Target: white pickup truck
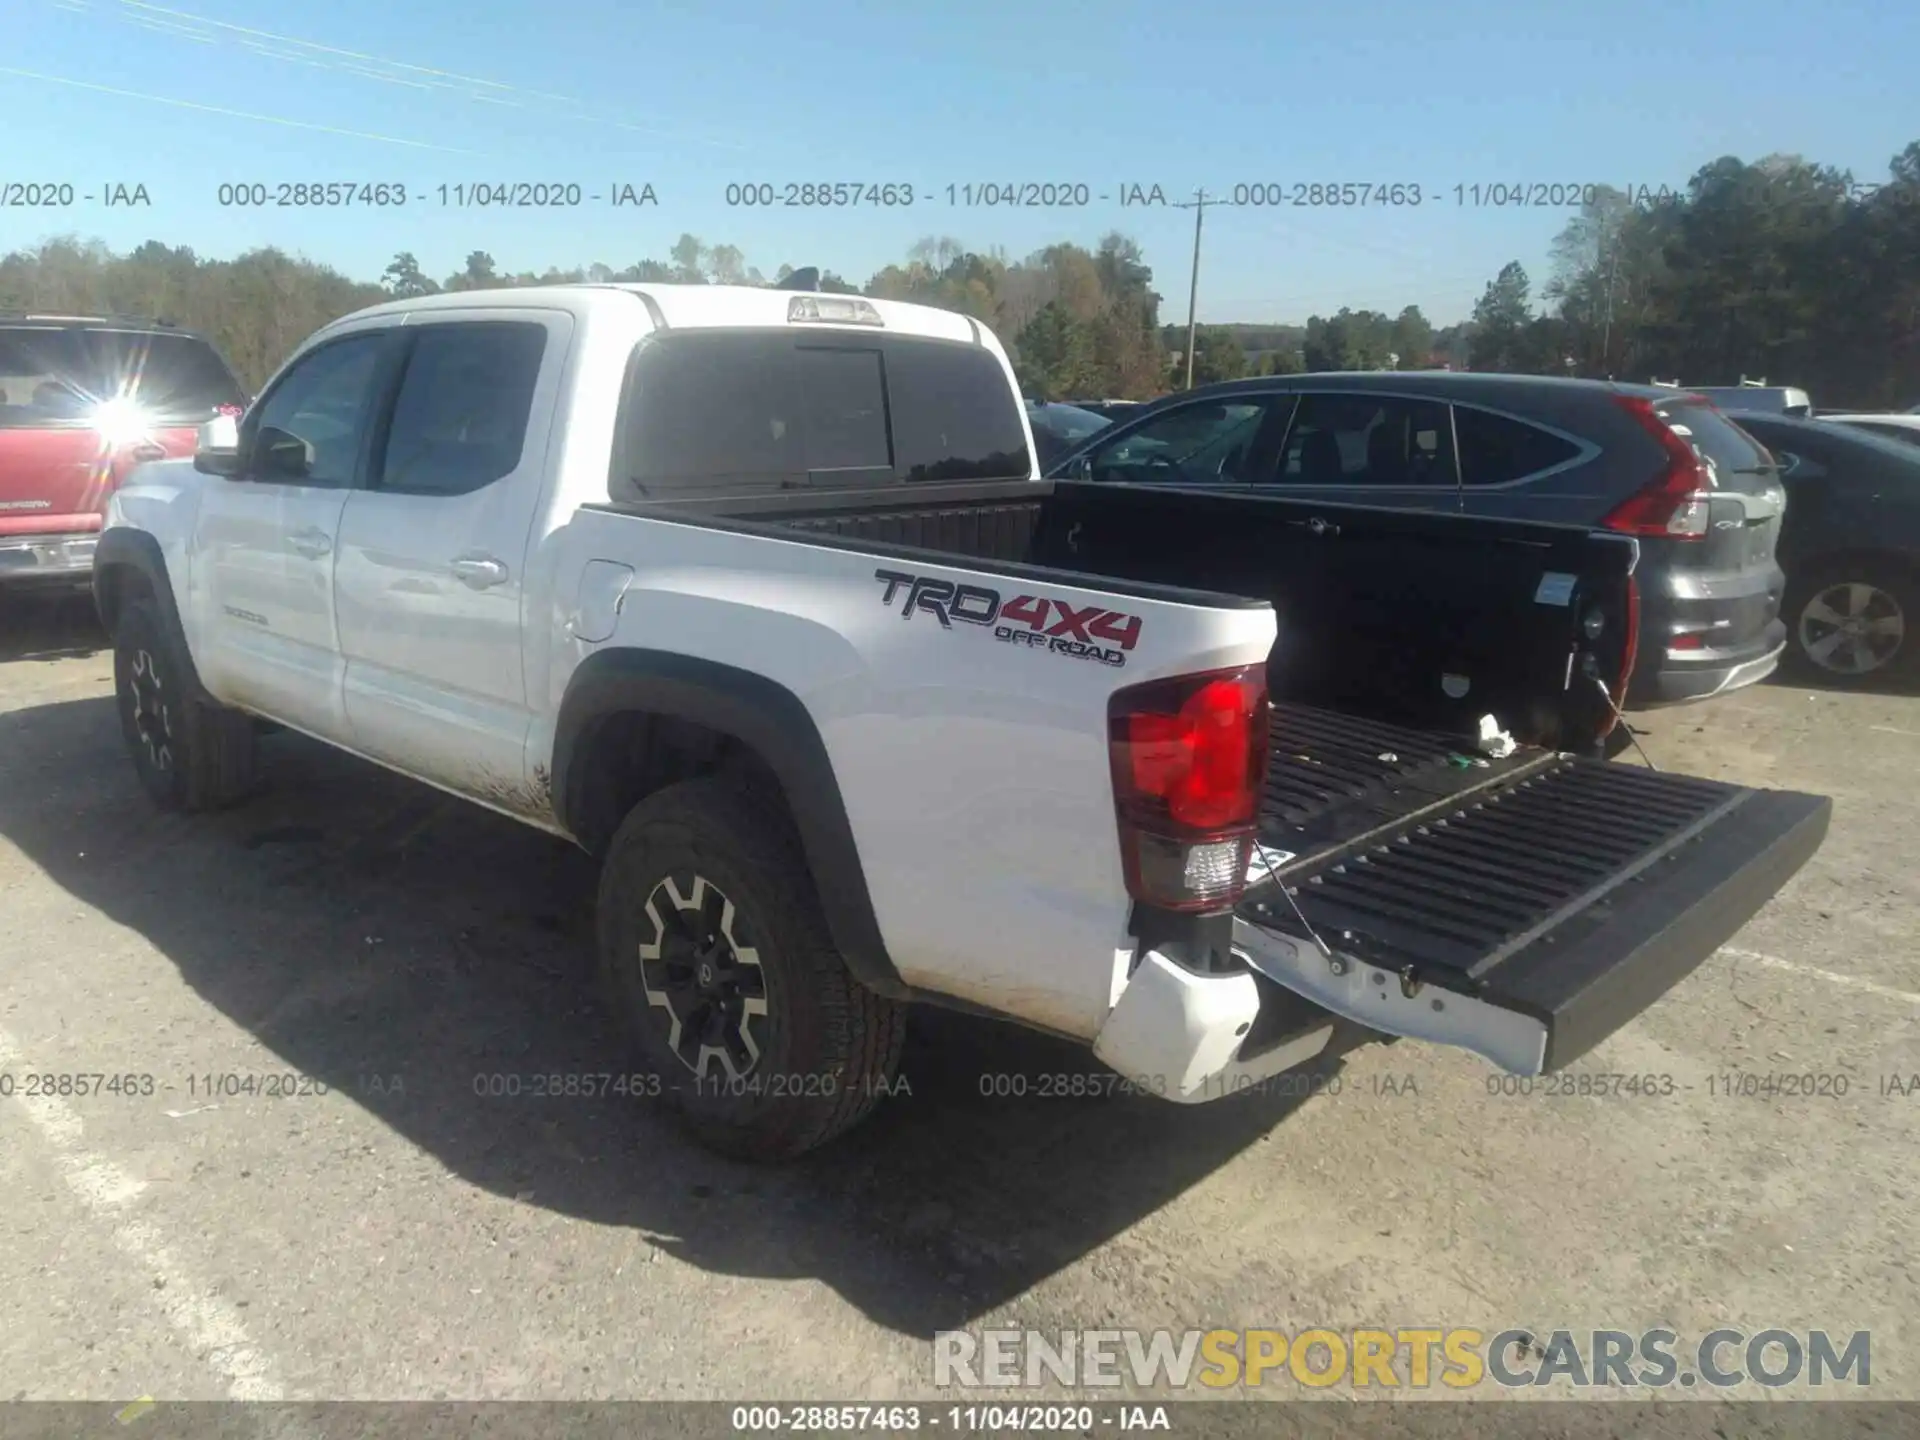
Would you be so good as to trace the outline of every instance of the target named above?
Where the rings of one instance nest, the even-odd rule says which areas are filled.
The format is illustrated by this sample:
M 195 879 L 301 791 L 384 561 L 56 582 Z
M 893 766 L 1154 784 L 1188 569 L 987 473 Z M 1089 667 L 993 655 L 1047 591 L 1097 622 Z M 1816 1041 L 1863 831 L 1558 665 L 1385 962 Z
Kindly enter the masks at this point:
M 95 599 L 114 640 L 119 712 L 138 777 L 161 805 L 191 810 L 236 803 L 253 789 L 257 735 L 278 724 L 574 841 L 603 860 L 598 929 L 602 972 L 647 1064 L 700 1138 L 732 1155 L 787 1158 L 843 1132 L 887 1092 L 912 1002 L 969 1008 L 1076 1039 L 1132 1084 L 1179 1102 L 1217 1098 L 1357 1040 L 1407 1036 L 1464 1047 L 1517 1074 L 1563 1067 L 1643 1009 L 1738 929 L 1821 843 L 1829 801 L 1665 775 L 1589 757 L 1615 716 L 1603 680 L 1627 672 L 1633 644 L 1632 542 L 1576 531 L 1156 487 L 1041 482 L 1007 356 L 991 334 L 961 315 L 876 300 L 745 287 L 579 285 L 396 301 L 336 321 L 301 345 L 240 421 L 210 422 L 193 459 L 144 466 L 114 497 L 96 557 Z M 1475 750 L 1476 721 L 1489 712 L 1522 743 Z

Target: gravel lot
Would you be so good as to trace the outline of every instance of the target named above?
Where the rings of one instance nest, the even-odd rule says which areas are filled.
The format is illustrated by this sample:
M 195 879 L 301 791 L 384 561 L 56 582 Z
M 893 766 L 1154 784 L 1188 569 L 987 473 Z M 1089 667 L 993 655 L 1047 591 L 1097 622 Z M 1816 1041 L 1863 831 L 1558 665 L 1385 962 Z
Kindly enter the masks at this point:
M 788 1170 L 752 1171 L 691 1148 L 643 1100 L 481 1098 L 475 1076 L 616 1070 L 621 1055 L 589 979 L 591 866 L 568 847 L 292 736 L 268 741 L 270 790 L 238 811 L 190 822 L 154 812 L 122 755 L 109 657 L 84 608 L 0 607 L 1 1071 L 151 1075 L 152 1093 L 0 1101 L 1 1398 L 901 1398 L 933 1395 L 929 1336 L 954 1326 L 1475 1326 L 1872 1330 L 1874 1399 L 1920 1399 L 1920 1290 L 1915 1274 L 1920 1098 L 1882 1094 L 1886 1076 L 1919 1074 L 1920 699 L 1767 684 L 1698 709 L 1647 716 L 1646 748 L 1663 768 L 1833 795 L 1834 830 L 1816 860 L 1727 948 L 1581 1068 L 1675 1076 L 1672 1096 L 1490 1097 L 1480 1063 L 1413 1045 L 1362 1049 L 1343 1062 L 1341 1091 L 1297 1103 L 1250 1097 L 1192 1111 L 1148 1101 L 985 1098 L 981 1073 L 1092 1072 L 1086 1056 L 1004 1027 L 932 1013 L 916 1026 L 904 1072 L 910 1090 L 847 1141 Z M 1712 1096 L 1709 1078 L 1736 1070 L 1845 1075 L 1847 1095 L 1784 1099 Z M 291 1075 L 327 1090 L 275 1098 L 220 1093 L 223 1075 Z

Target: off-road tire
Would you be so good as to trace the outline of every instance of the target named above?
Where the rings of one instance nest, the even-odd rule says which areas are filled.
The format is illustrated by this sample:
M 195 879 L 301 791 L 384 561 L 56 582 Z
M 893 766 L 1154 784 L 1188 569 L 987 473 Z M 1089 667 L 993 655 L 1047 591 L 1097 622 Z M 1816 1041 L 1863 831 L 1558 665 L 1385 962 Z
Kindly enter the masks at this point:
M 905 1009 L 858 984 L 832 942 L 797 835 L 782 807 L 731 778 L 703 778 L 676 783 L 636 805 L 616 832 L 600 871 L 597 926 L 601 980 L 662 1097 L 696 1141 L 729 1157 L 764 1162 L 786 1161 L 824 1144 L 859 1123 L 889 1091 L 905 1037 Z M 765 1008 L 730 1031 L 727 1009 L 712 1026 L 693 1026 L 689 1017 L 735 1001 L 688 995 L 689 975 L 709 973 L 686 955 L 729 955 L 712 974 L 748 976 L 734 994 L 758 989 Z M 756 1052 L 731 1072 L 700 1038 L 712 1034 L 734 1046 L 749 1030 Z M 731 925 L 723 935 L 714 916 L 726 915 L 731 903 Z M 674 929 L 684 921 L 705 945 Z M 678 1020 L 679 1050 L 671 1043 Z
M 193 697 L 180 643 L 150 598 L 130 602 L 118 617 L 113 636 L 115 692 L 122 732 L 139 779 L 153 800 L 164 809 L 189 813 L 214 810 L 235 804 L 253 791 L 256 777 L 254 731 L 251 716 Z

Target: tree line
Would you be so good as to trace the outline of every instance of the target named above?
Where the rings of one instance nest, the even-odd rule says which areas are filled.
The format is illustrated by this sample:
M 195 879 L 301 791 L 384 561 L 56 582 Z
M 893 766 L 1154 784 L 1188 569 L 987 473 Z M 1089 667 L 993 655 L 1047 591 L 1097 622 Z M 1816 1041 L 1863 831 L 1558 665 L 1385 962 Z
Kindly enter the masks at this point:
M 1808 388 L 1819 405 L 1905 406 L 1920 398 L 1920 140 L 1891 160 L 1887 181 L 1870 183 L 1795 156 L 1713 160 L 1680 190 L 1649 199 L 1602 186 L 1558 234 L 1540 291 L 1517 259 L 1501 268 L 1465 321 L 1437 329 L 1414 304 L 1393 312 L 1347 308 L 1303 323 L 1199 326 L 1192 369 L 1195 384 L 1253 374 L 1434 367 L 1727 385 L 1748 377 Z M 257 388 L 298 341 L 330 319 L 385 299 L 508 286 L 588 282 L 770 283 L 737 247 L 683 235 L 663 259 L 509 273 L 486 251 L 472 251 L 460 272 L 434 280 L 411 253 L 399 253 L 377 281 L 355 280 L 327 266 L 271 247 L 220 260 L 152 240 L 125 254 L 69 236 L 0 257 L 0 309 L 157 315 L 210 335 L 249 386 Z M 1149 398 L 1185 384 L 1186 327 L 1167 315 L 1137 243 L 1114 232 L 1091 248 L 1062 242 L 1021 259 L 930 237 L 859 285 L 827 270 L 822 289 L 937 305 L 973 316 L 1003 339 L 1026 391 L 1041 398 Z

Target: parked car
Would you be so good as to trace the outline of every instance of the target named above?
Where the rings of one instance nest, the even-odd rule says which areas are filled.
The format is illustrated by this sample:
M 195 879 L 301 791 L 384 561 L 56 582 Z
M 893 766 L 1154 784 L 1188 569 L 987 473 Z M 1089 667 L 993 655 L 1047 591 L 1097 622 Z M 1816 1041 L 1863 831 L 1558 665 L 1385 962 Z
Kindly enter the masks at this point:
M 1790 499 L 1778 551 L 1788 579 L 1784 606 L 1791 656 L 1800 671 L 1839 683 L 1861 683 L 1920 673 L 1920 448 L 1833 421 L 1741 415 L 1739 425 L 1768 448 L 1778 462 Z
M 1786 639 L 1779 613 L 1784 577 L 1773 556 L 1785 496 L 1768 454 L 1710 404 L 1685 391 L 1560 378 L 1449 372 L 1370 372 L 1257 378 L 1213 385 L 1164 400 L 1089 440 L 1046 472 L 1054 477 L 1220 487 L 1345 502 L 1601 527 L 1637 538 L 1641 646 L 1626 695 L 1636 708 L 1698 700 L 1759 681 L 1776 667 Z
M 1823 414 L 1819 416 L 1821 420 L 1843 425 L 1911 445 L 1920 446 L 1920 412 L 1900 414 Z
M 1146 401 L 1102 399 L 1098 400 L 1071 400 L 1066 403 L 1100 416 L 1109 421 L 1117 421 L 1134 415 Z
M 1688 393 L 1701 396 L 1724 410 L 1743 413 L 1781 414 L 1804 418 L 1813 416 L 1814 411 L 1808 393 L 1801 388 L 1742 385 L 1726 387 L 1688 387 Z
M 0 587 L 86 587 L 108 497 L 139 462 L 192 454 L 198 425 L 224 410 L 237 415 L 247 397 L 210 341 L 162 322 L 105 317 L 15 313 L 0 316 Z
M 240 423 L 211 422 L 194 459 L 145 465 L 112 499 L 93 587 L 114 642 L 115 694 L 134 774 L 160 806 L 188 811 L 241 801 L 253 786 L 258 718 L 290 727 L 579 844 L 601 858 L 597 928 L 602 975 L 641 1056 L 618 1093 L 666 1099 L 706 1144 L 757 1159 L 791 1157 L 844 1131 L 890 1091 L 910 1001 L 985 1011 L 1077 1040 L 1135 1089 L 1189 1103 L 1218 1098 L 1362 1040 L 1401 1035 L 1462 1047 L 1518 1075 L 1562 1069 L 1632 1018 L 1732 935 L 1822 843 L 1830 802 L 1591 759 L 1633 644 L 1630 540 L 1580 527 L 1038 479 L 1012 369 L 993 334 L 959 314 L 880 300 L 741 287 L 580 284 L 383 303 L 333 323 L 301 345 Z
M 1039 465 L 1044 467 L 1076 447 L 1081 441 L 1110 424 L 1105 417 L 1071 405 L 1061 403 L 1029 402 L 1027 411 Z

